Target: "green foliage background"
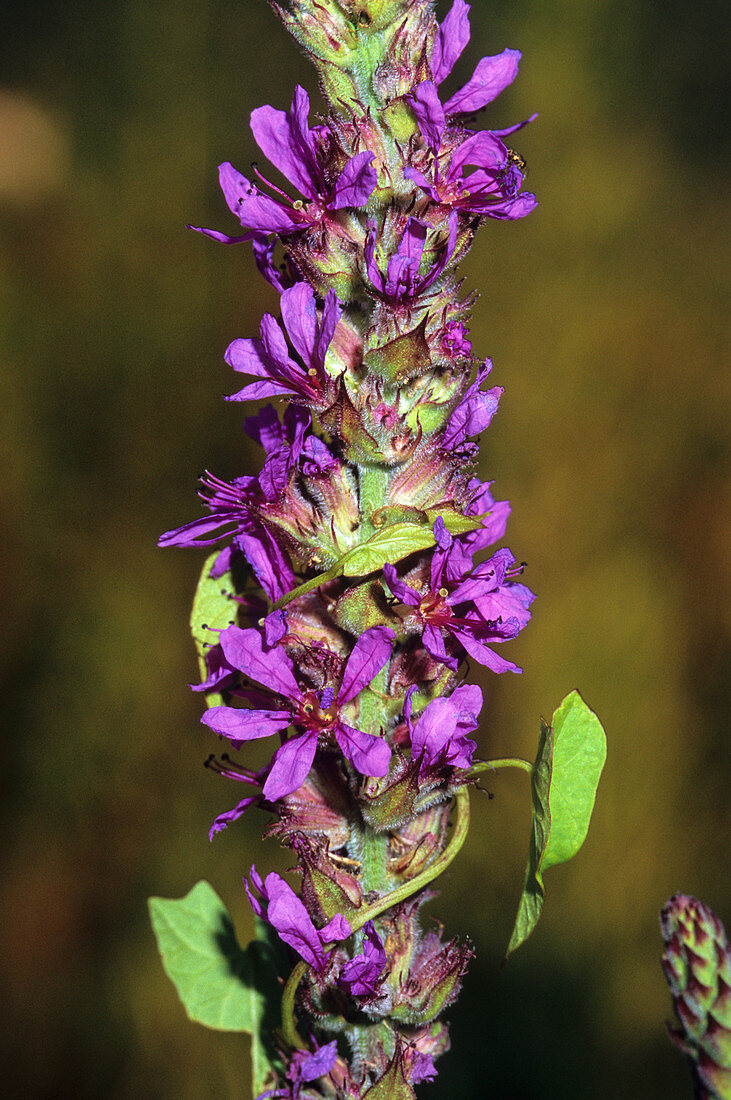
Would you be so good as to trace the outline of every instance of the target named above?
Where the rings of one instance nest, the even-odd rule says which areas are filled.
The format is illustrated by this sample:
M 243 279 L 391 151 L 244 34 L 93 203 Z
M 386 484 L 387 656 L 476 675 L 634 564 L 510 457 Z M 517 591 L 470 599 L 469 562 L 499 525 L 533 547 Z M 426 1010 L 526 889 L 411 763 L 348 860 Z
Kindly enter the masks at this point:
M 217 191 L 216 164 L 229 158 L 243 169 L 258 155 L 246 126 L 250 109 L 264 101 L 285 107 L 296 79 L 314 89 L 313 74 L 262 1 L 37 0 L 6 11 L 0 52 L 0 296 L 4 472 L 1 491 L 6 748 L 3 781 L 2 949 L 4 1089 L 6 1096 L 187 1099 L 247 1097 L 247 1039 L 207 1032 L 187 1022 L 156 956 L 144 899 L 151 893 L 179 897 L 203 876 L 224 896 L 244 942 L 254 931 L 240 879 L 251 863 L 285 866 L 255 814 L 208 845 L 208 821 L 241 793 L 200 766 L 214 745 L 185 686 L 197 670 L 185 623 L 203 555 L 155 550 L 157 534 L 196 515 L 195 479 L 206 465 L 225 478 L 253 470 L 258 460 L 241 436 L 242 410 L 220 402 L 232 385 L 221 355 L 230 338 L 254 334 L 261 312 L 276 305 L 245 249 L 225 249 L 184 230 L 187 222 L 228 228 L 232 222 Z M 725 87 L 721 4 L 606 0 L 500 0 L 473 6 L 474 46 L 463 66 L 510 44 L 525 51 L 520 80 L 490 111 L 486 125 L 503 126 L 538 108 L 540 118 L 516 138 L 542 206 L 525 223 L 486 226 L 466 266 L 467 285 L 481 288 L 473 329 L 475 351 L 495 358 L 494 382 L 507 386 L 503 406 L 484 442 L 482 471 L 514 505 L 508 540 L 539 596 L 532 625 L 510 649 L 526 673 L 487 681 L 482 751 L 534 757 L 539 718 L 576 686 L 606 726 L 610 751 L 588 840 L 575 862 L 550 873 L 545 914 L 531 941 L 499 972 L 522 881 L 531 814 L 526 775 L 501 773 L 488 783 L 495 798 L 476 798 L 472 836 L 431 910 L 452 932 L 471 936 L 478 952 L 460 1005 L 452 1010 L 454 1051 L 427 1097 L 663 1099 L 690 1094 L 686 1069 L 663 1035 L 670 1002 L 659 968 L 658 910 L 674 890 L 699 894 L 729 924 L 725 655 L 728 602 L 727 343 Z

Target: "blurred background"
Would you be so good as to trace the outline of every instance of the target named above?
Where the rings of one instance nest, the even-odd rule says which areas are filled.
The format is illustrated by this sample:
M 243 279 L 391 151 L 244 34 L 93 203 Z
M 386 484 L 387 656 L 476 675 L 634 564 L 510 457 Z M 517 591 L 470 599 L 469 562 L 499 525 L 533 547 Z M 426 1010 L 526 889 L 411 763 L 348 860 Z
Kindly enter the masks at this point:
M 264 101 L 285 108 L 297 79 L 314 92 L 315 75 L 262 1 L 37 0 L 6 8 L 0 50 L 0 296 L 3 425 L 2 542 L 6 737 L 3 793 L 2 941 L 4 1094 L 32 1098 L 247 1098 L 248 1039 L 207 1032 L 188 1022 L 159 964 L 145 909 L 147 895 L 179 896 L 205 876 L 226 900 L 244 941 L 252 930 L 240 877 L 251 865 L 286 866 L 255 813 L 208 844 L 209 820 L 236 802 L 241 790 L 202 769 L 216 742 L 199 724 L 200 702 L 185 688 L 196 672 L 185 623 L 203 554 L 156 550 L 157 534 L 199 515 L 195 479 L 206 466 L 226 479 L 257 468 L 241 431 L 242 410 L 220 400 L 233 386 L 221 355 L 232 337 L 255 334 L 261 312 L 277 305 L 245 247 L 226 249 L 185 230 L 186 222 L 236 231 L 217 188 L 216 164 L 228 158 L 243 170 L 258 155 L 247 127 L 250 110 Z M 542 206 L 523 223 L 486 225 L 465 267 L 466 285 L 481 290 L 472 330 L 475 353 L 495 358 L 494 382 L 507 387 L 500 413 L 484 438 L 482 472 L 514 506 L 508 540 L 539 597 L 531 626 L 509 650 L 526 672 L 487 681 L 481 754 L 534 756 L 539 721 L 575 686 L 606 725 L 609 755 L 588 840 L 574 863 L 548 873 L 545 915 L 530 941 L 500 970 L 520 891 L 530 826 L 526 776 L 502 772 L 488 784 L 495 798 L 475 797 L 472 836 L 429 910 L 453 933 L 472 938 L 477 954 L 461 1000 L 451 1011 L 453 1048 L 425 1097 L 666 1099 L 691 1095 L 686 1065 L 664 1035 L 671 1004 L 659 967 L 658 910 L 672 892 L 696 893 L 731 924 L 728 860 L 727 642 L 729 521 L 727 340 L 726 61 L 721 43 L 725 4 L 638 0 L 497 0 L 472 6 L 473 43 L 457 72 L 465 80 L 480 55 L 518 46 L 524 55 L 520 78 L 484 116 L 484 126 L 503 127 L 538 109 L 539 119 L 515 138 Z

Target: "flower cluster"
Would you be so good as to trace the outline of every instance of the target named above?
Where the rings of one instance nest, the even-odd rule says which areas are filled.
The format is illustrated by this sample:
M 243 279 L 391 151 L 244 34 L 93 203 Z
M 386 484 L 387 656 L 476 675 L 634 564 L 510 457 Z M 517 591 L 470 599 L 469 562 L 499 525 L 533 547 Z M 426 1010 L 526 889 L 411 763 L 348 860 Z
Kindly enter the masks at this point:
M 245 888 L 255 911 L 308 968 L 297 994 L 310 1048 L 284 1049 L 286 1073 L 270 1096 L 359 1098 L 380 1081 L 401 1097 L 435 1074 L 434 1061 L 449 1043 L 439 1012 L 455 998 L 470 950 L 422 929 L 419 911 L 428 894 L 422 890 L 366 920 L 364 915 L 431 865 L 445 849 L 452 796 L 470 781 L 482 693 L 466 681 L 470 659 L 496 673 L 521 670 L 494 648 L 515 638 L 528 621 L 533 597 L 510 550 L 499 547 L 509 511 L 474 474 L 477 440 L 496 414 L 502 390 L 483 388 L 492 364 L 474 365 L 468 328 L 470 300 L 460 299 L 455 271 L 480 222 L 524 217 L 536 200 L 522 188 L 525 165 L 504 140 L 526 122 L 501 130 L 470 129 L 468 122 L 516 78 L 520 54 L 513 49 L 481 60 L 465 85 L 448 95 L 442 90 L 469 39 L 469 4 L 457 0 L 439 25 L 429 0 L 382 0 L 378 3 L 296 1 L 293 14 L 273 5 L 317 66 L 332 112 L 313 126 L 307 92 L 297 86 L 288 111 L 262 106 L 250 116 L 254 139 L 287 188 L 253 170 L 250 180 L 227 162 L 219 167 L 222 193 L 244 234 L 198 230 L 219 243 L 251 242 L 257 266 L 277 294 L 276 306 L 261 321 L 259 337 L 234 339 L 224 355 L 232 370 L 251 379 L 227 399 L 239 402 L 286 398 L 285 412 L 269 404 L 247 418 L 244 429 L 265 451 L 262 470 L 226 481 L 206 472 L 201 494 L 207 513 L 163 535 L 161 545 L 218 547 L 205 572 L 235 593 L 226 625 L 209 628 L 202 691 L 213 697 L 201 720 L 242 757 L 208 761 L 222 775 L 246 783 L 252 792 L 215 820 L 212 836 L 256 804 L 272 814 L 270 831 L 298 854 L 302 897 L 277 875 L 251 872 Z M 251 740 L 277 739 L 269 760 L 253 769 L 245 763 Z

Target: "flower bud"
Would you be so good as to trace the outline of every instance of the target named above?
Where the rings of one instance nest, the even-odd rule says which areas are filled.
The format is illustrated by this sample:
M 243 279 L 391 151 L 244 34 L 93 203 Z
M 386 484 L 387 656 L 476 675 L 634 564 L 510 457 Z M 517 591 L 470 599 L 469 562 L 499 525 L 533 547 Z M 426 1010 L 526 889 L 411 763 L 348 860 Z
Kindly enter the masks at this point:
M 671 991 L 680 1027 L 668 1026 L 671 1039 L 690 1058 L 699 1096 L 714 1100 L 724 1100 L 731 1095 L 731 956 L 723 925 L 711 909 L 692 896 L 673 895 L 661 911 L 661 930 L 665 945 L 662 966 Z

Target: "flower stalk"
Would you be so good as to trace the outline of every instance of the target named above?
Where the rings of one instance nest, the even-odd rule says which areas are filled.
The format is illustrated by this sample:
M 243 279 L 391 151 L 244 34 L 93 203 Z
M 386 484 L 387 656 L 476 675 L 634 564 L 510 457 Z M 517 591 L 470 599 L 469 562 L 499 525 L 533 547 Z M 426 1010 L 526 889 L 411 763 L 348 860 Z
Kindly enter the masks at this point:
M 434 894 L 427 887 L 453 860 L 468 834 L 470 788 L 483 769 L 519 766 L 534 774 L 545 760 L 473 762 L 482 694 L 468 679 L 470 662 L 498 674 L 522 671 L 499 650 L 528 623 L 533 595 L 522 581 L 523 566 L 502 543 L 510 507 L 474 474 L 478 438 L 497 412 L 502 389 L 485 387 L 493 364 L 473 360 L 468 327 L 472 297 L 461 297 L 457 267 L 482 223 L 523 217 L 535 209 L 535 197 L 522 189 L 525 164 L 504 140 L 527 123 L 500 130 L 474 129 L 474 118 L 518 75 L 518 50 L 482 58 L 468 81 L 450 95 L 442 90 L 469 39 L 469 4 L 456 0 L 440 24 L 429 0 L 270 0 L 273 10 L 314 62 L 329 110 L 312 124 L 308 92 L 297 86 L 288 110 L 265 105 L 252 112 L 251 131 L 274 171 L 253 168 L 248 178 L 227 162 L 218 171 L 224 198 L 243 231 L 197 230 L 221 244 L 250 243 L 258 269 L 278 295 L 278 309 L 262 318 L 259 336 L 233 339 L 224 358 L 246 381 L 228 401 L 274 400 L 245 419 L 245 430 L 264 450 L 262 472 L 225 481 L 206 473 L 201 494 L 207 514 L 163 535 L 163 546 L 218 546 L 204 568 L 192 620 L 208 704 L 201 720 L 238 754 L 208 761 L 215 772 L 248 787 L 245 797 L 213 822 L 211 837 L 257 806 L 271 816 L 267 831 L 294 852 L 302 882 L 299 895 L 279 875 L 250 872 L 245 886 L 256 916 L 299 959 L 284 980 L 278 1048 L 268 1063 L 262 1095 L 281 1097 L 411 1097 L 450 1043 L 441 1012 L 456 998 L 471 950 L 424 927 L 420 909 Z M 271 760 L 258 772 L 245 766 L 247 742 L 273 737 Z

